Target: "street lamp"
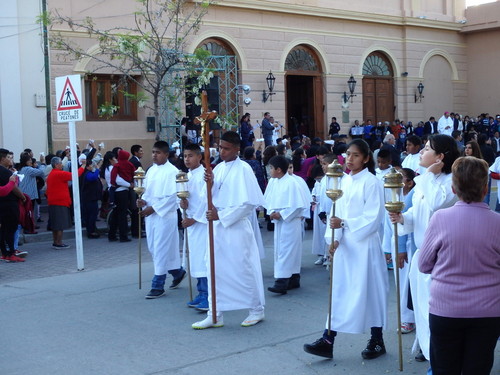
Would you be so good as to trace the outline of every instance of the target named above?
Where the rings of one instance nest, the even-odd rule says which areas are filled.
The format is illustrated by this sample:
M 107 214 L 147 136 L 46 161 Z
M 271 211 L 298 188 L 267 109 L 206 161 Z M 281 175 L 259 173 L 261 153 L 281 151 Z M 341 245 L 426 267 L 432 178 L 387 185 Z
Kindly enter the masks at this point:
M 270 72 L 266 77 L 266 81 L 268 89 L 268 93 L 267 94 L 265 90 L 263 90 L 263 101 L 265 104 L 269 98 L 272 103 L 272 95 L 275 95 L 275 92 L 273 92 L 274 88 L 275 80 L 275 78 L 271 71 Z
M 415 104 L 418 100 L 418 102 L 421 102 L 424 97 L 422 94 L 424 89 L 424 85 L 420 82 L 417 87 L 418 95 L 418 97 L 416 92 L 415 94 Z
M 345 90 L 343 96 L 345 104 L 348 100 L 351 99 L 351 104 L 353 101 L 352 97 L 357 96 L 354 93 L 357 81 L 354 78 L 352 74 L 347 82 L 350 93 L 348 96 Z

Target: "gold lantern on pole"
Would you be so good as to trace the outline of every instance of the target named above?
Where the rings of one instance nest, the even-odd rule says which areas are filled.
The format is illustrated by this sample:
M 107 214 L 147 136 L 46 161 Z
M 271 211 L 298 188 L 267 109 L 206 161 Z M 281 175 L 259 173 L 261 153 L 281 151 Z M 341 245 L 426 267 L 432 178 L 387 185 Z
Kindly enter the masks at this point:
M 332 206 L 331 217 L 335 217 L 336 201 L 343 196 L 343 192 L 340 187 L 341 178 L 343 177 L 344 173 L 342 166 L 336 159 L 330 164 L 328 165 L 326 174 L 327 180 L 327 184 L 326 195 L 332 200 L 333 204 Z M 328 335 L 330 335 L 331 329 L 332 298 L 333 280 L 333 270 L 334 248 L 334 243 L 335 239 L 334 232 L 335 231 L 332 227 L 332 236 L 330 248 L 330 256 L 331 260 L 330 265 L 330 277 L 329 300 L 328 329 Z
M 189 196 L 188 184 L 189 180 L 187 174 L 187 173 L 180 171 L 176 176 L 176 183 L 177 197 L 182 200 L 186 200 Z M 190 299 L 192 302 L 193 298 L 192 283 L 190 271 L 189 247 L 188 234 L 187 227 L 184 231 L 185 251 L 186 251 L 185 255 L 187 258 L 187 271 L 188 275 Z M 186 209 L 182 209 L 183 216 L 183 220 L 187 219 Z
M 144 194 L 145 190 L 144 183 L 145 175 L 145 171 L 140 166 L 134 173 L 134 191 L 137 195 L 139 199 L 142 199 L 142 195 Z M 139 234 L 138 243 L 138 250 L 139 284 L 139 289 L 143 288 L 142 287 L 142 251 L 141 247 L 142 241 L 142 237 L 141 214 L 141 208 L 139 208 L 138 215 L 138 236 Z
M 403 180 L 403 175 L 394 168 L 392 168 L 390 172 L 384 176 L 385 200 L 385 208 L 390 213 L 400 213 L 404 208 L 403 189 L 404 185 Z M 399 276 L 398 245 L 398 236 L 397 223 L 394 223 L 394 238 L 396 259 L 394 268 L 395 270 L 397 301 L 397 313 L 399 358 L 399 370 L 403 372 L 402 343 L 401 320 L 400 286 Z

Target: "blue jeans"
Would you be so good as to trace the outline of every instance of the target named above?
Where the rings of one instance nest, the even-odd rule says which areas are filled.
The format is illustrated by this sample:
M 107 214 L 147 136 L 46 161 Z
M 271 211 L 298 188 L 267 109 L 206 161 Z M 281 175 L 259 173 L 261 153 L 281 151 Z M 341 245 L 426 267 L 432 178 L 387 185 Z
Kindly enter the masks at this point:
M 166 278 L 166 274 L 162 274 L 164 275 L 154 275 L 153 279 L 152 280 L 152 285 L 151 289 L 163 290 L 164 288 Z M 181 268 L 172 270 L 169 270 L 168 273 L 172 275 L 174 279 L 177 279 L 182 276 L 184 270 L 181 266 Z
M 206 277 L 199 277 L 201 278 L 197 278 L 197 290 L 199 295 L 204 298 L 208 298 L 208 281 Z

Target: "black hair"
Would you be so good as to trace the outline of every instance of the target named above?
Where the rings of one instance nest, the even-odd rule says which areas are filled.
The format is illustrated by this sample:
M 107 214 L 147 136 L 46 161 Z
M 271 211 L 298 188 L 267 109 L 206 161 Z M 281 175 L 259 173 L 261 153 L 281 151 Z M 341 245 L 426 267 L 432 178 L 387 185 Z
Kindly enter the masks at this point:
M 276 150 L 279 155 L 285 155 L 286 150 L 286 146 L 283 144 L 279 144 L 276 146 Z
M 118 152 L 124 148 L 121 147 L 116 147 L 112 149 L 112 153 L 114 154 L 117 159 L 118 156 Z
M 378 158 L 382 158 L 380 159 L 391 161 L 392 159 L 391 152 L 387 149 L 381 149 L 378 154 L 377 157 Z
M 158 141 L 154 143 L 153 147 L 160 150 L 160 151 L 164 153 L 169 154 L 170 150 L 169 145 L 166 141 Z
M 239 147 L 240 145 L 241 140 L 239 134 L 234 131 L 228 131 L 223 134 L 222 135 L 220 139 L 221 141 L 225 141 L 231 144 Z
M 287 160 L 284 156 L 278 155 L 273 157 L 269 160 L 269 164 L 275 169 L 281 169 L 282 173 L 286 174 L 288 169 L 289 163 L 288 158 Z
M 0 160 L 1 160 L 7 157 L 8 153 L 9 155 L 9 150 L 2 148 L 0 148 Z
M 328 148 L 324 146 L 320 146 L 316 151 L 316 155 L 325 155 L 329 153 L 329 152 Z
M 28 152 L 24 152 L 21 154 L 20 161 L 20 168 L 21 168 L 27 165 L 27 162 L 32 160 L 32 159 Z
M 459 135 L 460 136 L 461 135 L 461 131 L 457 130 L 453 130 L 455 131 L 452 131 L 451 136 L 455 139 L 457 139 Z
M 486 142 L 488 138 L 488 136 L 486 134 L 482 133 L 480 134 L 479 134 L 477 138 L 477 142 L 479 145 L 483 145 L 487 143 Z
M 294 171 L 297 172 L 301 170 L 302 160 L 302 156 L 304 152 L 304 150 L 300 147 L 296 149 L 295 150 L 292 155 L 292 160 Z
M 329 153 L 323 156 L 323 162 L 330 164 L 336 159 L 337 159 L 337 156 L 333 153 Z
M 254 147 L 250 146 L 247 146 L 244 150 L 243 155 L 245 157 L 243 158 L 248 160 L 252 158 L 255 153 L 255 151 Z
M 369 146 L 367 142 L 362 139 L 354 139 L 349 143 L 347 148 L 350 148 L 352 146 L 356 146 L 359 151 L 364 156 L 369 158 L 367 162 L 364 167 L 369 169 L 368 170 L 373 174 L 375 174 L 375 165 L 372 151 L 371 151 Z
M 184 146 L 184 151 L 188 151 L 187 150 L 195 152 L 197 154 L 201 155 L 201 147 L 197 144 L 193 143 L 189 143 Z
M 412 134 L 406 138 L 406 141 L 411 143 L 416 146 L 420 146 L 422 145 L 422 141 L 420 137 L 416 135 Z
M 406 177 L 409 181 L 413 181 L 416 176 L 416 175 L 415 171 L 409 168 L 402 168 L 401 170 Z
M 132 156 L 134 156 L 136 152 L 140 152 L 138 151 L 143 147 L 140 145 L 136 144 L 132 146 L 131 147 L 131 152 Z
M 442 171 L 447 174 L 451 173 L 451 168 L 454 162 L 460 155 L 456 142 L 451 136 L 443 134 L 437 134 L 435 135 L 431 135 L 428 140 L 429 140 L 431 148 L 438 154 L 444 154 L 444 157 L 442 161 L 444 164 Z
M 312 179 L 316 179 L 317 177 L 321 177 L 325 174 L 321 165 L 319 164 L 317 164 L 313 166 L 310 171 L 310 178 Z
M 107 151 L 104 156 L 103 158 L 103 162 L 101 165 L 99 174 L 101 178 L 105 178 L 105 172 L 107 168 L 111 165 L 111 159 L 116 158 L 115 154 L 111 151 Z
M 269 162 L 270 159 L 277 154 L 276 149 L 274 146 L 271 145 L 266 147 L 262 155 L 263 163 L 265 167 Z

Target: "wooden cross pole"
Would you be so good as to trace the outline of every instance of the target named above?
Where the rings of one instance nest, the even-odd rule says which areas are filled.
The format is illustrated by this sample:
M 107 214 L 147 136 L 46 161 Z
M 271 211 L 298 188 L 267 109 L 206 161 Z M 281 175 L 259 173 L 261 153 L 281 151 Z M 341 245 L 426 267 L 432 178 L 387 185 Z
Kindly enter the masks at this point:
M 207 176 L 212 176 L 212 169 L 210 163 L 210 135 L 209 122 L 217 117 L 217 111 L 208 112 L 208 98 L 205 89 L 202 93 L 202 106 L 201 115 L 195 118 L 194 122 L 201 125 L 202 128 L 201 133 L 203 141 L 205 166 Z M 208 224 L 209 248 L 211 284 L 211 299 L 212 321 L 215 325 L 217 321 L 216 300 L 215 262 L 214 246 L 213 221 L 209 219 Z M 212 196 L 212 187 L 213 183 L 212 178 L 206 178 L 207 196 L 207 205 L 208 209 L 213 209 Z

